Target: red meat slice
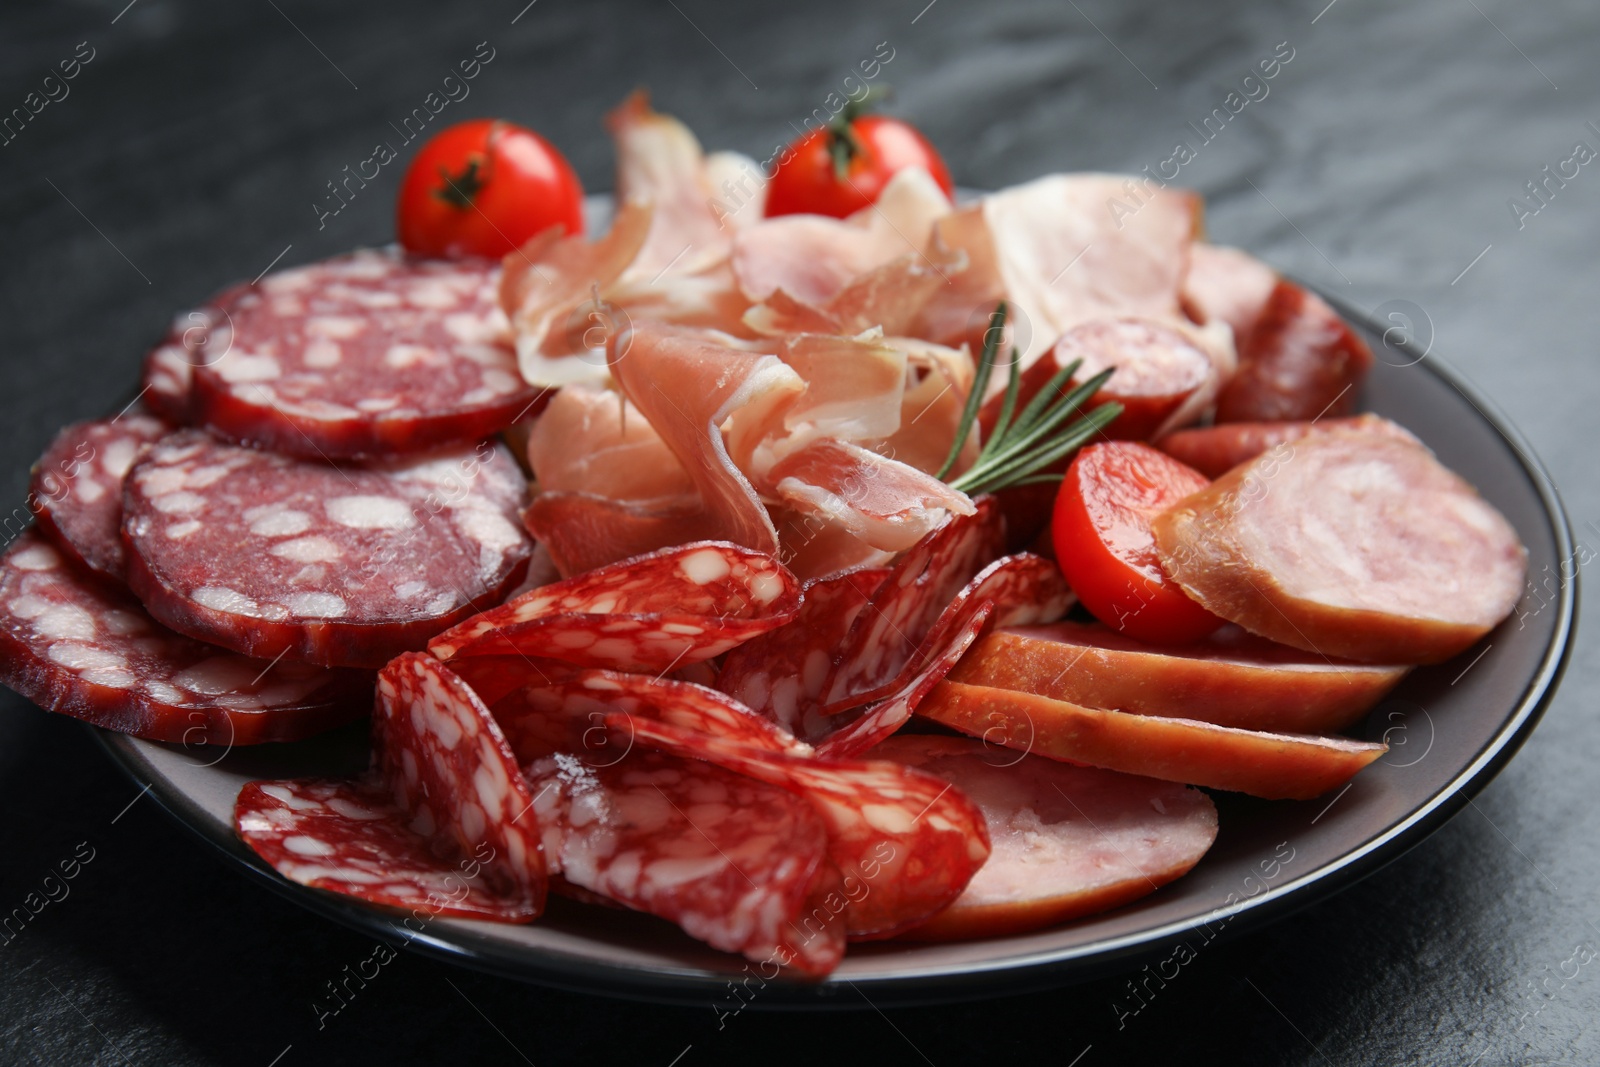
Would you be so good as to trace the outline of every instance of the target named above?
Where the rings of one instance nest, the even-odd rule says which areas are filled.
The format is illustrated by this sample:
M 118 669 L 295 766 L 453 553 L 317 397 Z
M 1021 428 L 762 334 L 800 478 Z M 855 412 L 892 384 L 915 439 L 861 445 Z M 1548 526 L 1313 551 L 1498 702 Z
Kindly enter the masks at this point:
M 1280 280 L 1248 337 L 1239 339 L 1240 368 L 1223 387 L 1216 408 L 1217 422 L 1296 420 L 1349 415 L 1356 410 L 1360 386 L 1375 359 L 1367 345 L 1324 300 L 1291 282 Z
M 979 807 L 989 829 L 992 853 L 954 903 L 929 921 L 900 935 L 909 940 L 951 940 L 1012 935 L 1118 907 L 1153 892 L 1191 870 L 1214 842 L 1218 827 L 1216 807 L 1202 791 L 1177 784 L 1064 763 L 990 747 L 976 740 L 925 735 L 899 735 L 872 749 L 871 756 L 908 765 L 950 782 Z
M 0 681 L 43 707 L 110 729 L 153 740 L 189 744 L 241 745 L 300 739 L 362 717 L 371 705 L 371 674 L 251 659 L 176 634 L 159 625 L 129 595 L 79 573 L 36 531 L 24 531 L 0 560 Z
M 127 472 L 144 448 L 170 432 L 170 426 L 159 418 L 132 412 L 110 420 L 78 423 L 63 429 L 33 467 L 31 489 L 40 526 L 67 553 L 90 570 L 122 582 L 126 577 L 125 553 L 120 532 L 123 482 Z
M 484 442 L 477 450 L 440 454 L 402 464 L 341 468 L 225 444 L 197 431 L 182 431 L 153 446 L 130 472 L 124 490 L 124 535 L 130 548 L 129 583 L 153 615 L 176 630 L 264 659 L 283 655 L 329 665 L 380 666 L 401 651 L 420 648 L 430 637 L 500 599 L 521 580 L 533 545 L 516 519 L 526 482 L 507 450 Z
M 1353 417 L 1280 422 L 1230 422 L 1202 428 L 1182 430 L 1164 436 L 1155 442 L 1156 447 L 1214 480 L 1236 467 L 1274 449 L 1289 445 L 1313 433 L 1346 429 L 1388 434 L 1415 441 L 1413 435 L 1392 421 L 1371 414 Z
M 229 345 L 214 354 L 215 338 L 192 372 L 193 407 L 199 419 L 233 439 L 308 458 L 341 459 L 394 456 L 474 441 L 502 430 L 534 405 L 541 393 L 522 380 L 498 298 L 498 262 L 426 260 L 367 250 L 272 274 L 253 285 L 230 290 L 202 315 L 226 320 Z M 168 356 L 156 361 L 176 371 Z M 178 389 L 162 384 L 163 396 Z

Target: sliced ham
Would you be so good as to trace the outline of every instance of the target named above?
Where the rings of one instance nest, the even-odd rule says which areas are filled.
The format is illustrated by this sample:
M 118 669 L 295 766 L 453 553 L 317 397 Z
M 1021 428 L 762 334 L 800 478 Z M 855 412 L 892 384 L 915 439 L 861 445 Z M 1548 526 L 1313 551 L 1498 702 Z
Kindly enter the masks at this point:
M 542 492 L 587 493 L 617 501 L 638 501 L 688 497 L 694 493 L 694 485 L 681 464 L 641 412 L 619 393 L 589 385 L 572 385 L 558 391 L 534 425 L 527 446 L 528 460 Z
M 787 429 L 857 442 L 890 437 L 900 428 L 909 357 L 905 349 L 885 341 L 880 332 L 874 331 L 852 337 L 824 334 L 799 334 L 784 339 L 779 356 L 806 382 L 804 392 L 786 412 L 783 420 Z
M 948 676 L 954 681 L 1033 693 L 1086 706 L 1149 715 L 1183 718 L 1248 729 L 1296 733 L 1341 731 L 1354 723 L 1402 679 L 1409 667 L 1330 662 L 1227 627 L 1195 644 L 1176 648 L 1161 648 L 1136 641 L 1104 626 L 1060 621 L 1051 625 L 1007 628 L 985 636 Z
M 1032 754 L 1165 780 L 1240 792 L 1267 799 L 1310 799 L 1338 787 L 1386 751 L 1388 746 L 1334 737 L 1241 730 L 1187 719 L 1159 717 L 1086 707 L 1033 694 L 945 680 L 917 708 L 917 714 L 997 746 Z
M 976 740 L 926 735 L 898 735 L 873 748 L 871 757 L 903 763 L 950 782 L 981 809 L 990 834 L 992 853 L 954 903 L 927 922 L 900 935 L 905 940 L 952 940 L 1013 935 L 1117 907 L 1149 894 L 1191 870 L 1214 842 L 1218 827 L 1216 807 L 1203 792 L 1183 785 L 996 750 Z
M 1393 435 L 1415 441 L 1413 435 L 1392 421 L 1372 414 L 1365 414 L 1354 417 L 1280 422 L 1236 422 L 1176 431 L 1161 437 L 1153 443 L 1163 451 L 1215 480 L 1234 468 L 1280 446 L 1292 443 L 1314 432 L 1348 429 Z
M 1213 613 L 1278 642 L 1323 656 L 1383 663 L 1444 661 L 1469 647 L 1509 614 L 1523 591 L 1527 554 L 1510 524 L 1465 481 L 1442 466 L 1424 446 L 1394 435 L 1342 430 L 1310 436 L 1238 468 L 1154 520 L 1153 532 L 1163 568 L 1186 592 Z
M 1233 248 L 1196 242 L 1191 248 L 1188 269 L 1183 281 L 1181 299 L 1185 310 L 1194 321 L 1203 324 L 1221 322 L 1229 326 L 1238 345 L 1249 338 L 1279 280 L 1276 271 L 1248 254 Z

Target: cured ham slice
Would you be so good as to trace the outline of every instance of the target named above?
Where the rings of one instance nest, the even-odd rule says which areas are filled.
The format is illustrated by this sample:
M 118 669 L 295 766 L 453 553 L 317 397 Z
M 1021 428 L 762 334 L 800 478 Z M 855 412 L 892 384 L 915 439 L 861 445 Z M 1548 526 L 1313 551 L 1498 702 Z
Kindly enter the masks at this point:
M 1037 755 L 1165 780 L 1240 792 L 1268 799 L 1311 799 L 1341 785 L 1387 750 L 1387 746 L 1342 738 L 1242 730 L 1187 719 L 1159 717 L 1091 708 L 1027 693 L 947 681 L 941 682 L 918 708 L 918 714 L 989 743 Z
M 613 902 L 672 921 L 690 935 L 714 947 L 816 977 L 829 973 L 844 956 L 845 926 L 814 905 L 815 888 L 839 880 L 827 853 L 827 833 L 817 813 L 801 798 L 785 790 L 702 762 L 642 751 L 614 765 L 597 767 L 567 754 L 531 762 L 527 774 L 551 865 L 567 882 Z
M 775 505 L 772 512 L 780 540 L 780 560 L 802 581 L 832 577 L 862 568 L 876 568 L 888 564 L 894 553 L 873 548 L 844 530 L 829 525 L 824 518 L 815 514 L 803 515 Z
M 587 493 L 541 492 L 523 513 L 524 525 L 547 551 L 560 574 L 569 577 L 673 545 L 714 539 L 719 527 L 695 497 L 639 502 L 617 501 Z
M 950 782 L 982 809 L 992 842 L 992 853 L 956 901 L 929 921 L 900 935 L 902 939 L 939 941 L 1013 935 L 1111 909 L 1147 895 L 1191 870 L 1214 842 L 1218 827 L 1216 807 L 1203 792 L 1182 785 L 997 750 L 973 739 L 899 735 L 872 749 L 872 757 L 900 762 Z
M 1200 226 L 1201 201 L 1195 194 L 1140 185 L 1137 179 L 1101 174 L 1051 175 L 989 195 L 982 202 L 983 218 L 1004 292 L 1032 328 L 1021 355 L 1025 366 L 1039 358 L 1068 329 L 1090 319 L 1129 315 L 1171 320 L 1181 317 L 1180 290 L 1187 271 L 1189 249 Z
M 1249 339 L 1279 280 L 1275 270 L 1244 252 L 1233 248 L 1197 242 L 1191 247 L 1188 270 L 1183 280 L 1181 298 L 1184 309 L 1194 321 L 1203 324 L 1218 322 L 1227 324 L 1232 331 L 1236 345 L 1242 345 Z
M 905 351 L 913 382 L 902 392 L 900 427 L 878 446 L 883 453 L 926 473 L 937 476 L 960 429 L 964 403 L 973 386 L 975 365 L 967 348 L 951 348 L 909 338 L 891 338 L 885 342 Z M 950 474 L 959 475 L 975 462 L 981 443 L 979 434 L 968 434 Z
M 618 393 L 582 384 L 569 386 L 558 391 L 535 422 L 526 446 L 528 458 L 541 492 L 587 493 L 616 501 L 636 501 L 691 496 L 695 488 L 680 463 L 643 415 Z
M 129 594 L 80 573 L 35 531 L 24 531 L 0 559 L 0 681 L 45 709 L 138 737 L 181 744 L 244 745 L 301 739 L 360 718 L 371 704 L 371 673 L 247 658 L 162 628 Z
M 1510 613 L 1523 591 L 1527 554 L 1510 524 L 1465 481 L 1442 466 L 1424 446 L 1394 435 L 1342 430 L 1311 435 L 1238 468 L 1154 520 L 1153 533 L 1163 569 L 1191 596 L 1213 613 L 1278 642 L 1320 655 L 1370 662 L 1438 663 L 1468 648 Z
M 1408 666 L 1379 666 L 1327 661 L 1227 627 L 1195 644 L 1171 649 L 1144 644 L 1103 626 L 1058 621 L 1052 625 L 1005 628 L 985 636 L 949 675 L 952 681 L 1029 692 L 1086 706 L 1141 714 L 1194 719 L 1224 726 L 1292 733 L 1322 733 L 1342 730 L 1354 724 L 1406 675 Z
M 742 322 L 757 335 L 771 337 L 806 332 L 852 335 L 878 327 L 888 334 L 907 334 L 926 304 L 965 267 L 965 257 L 933 245 L 928 251 L 906 253 L 857 277 L 824 304 L 810 305 L 779 289 L 745 313 Z
M 805 390 L 802 379 L 776 356 L 749 352 L 723 344 L 705 334 L 674 327 L 643 323 L 613 339 L 610 351 L 612 371 L 621 388 L 674 453 L 696 487 L 716 538 L 770 553 L 778 552 L 777 535 L 772 521 L 745 474 L 735 464 L 722 428 L 733 419 L 737 424 L 729 429 L 729 438 L 742 434 L 752 440 L 744 449 L 734 440 L 732 448 L 747 453 L 776 419 L 776 415 Z
M 59 547 L 88 569 L 118 581 L 125 580 L 125 552 L 121 538 L 122 483 L 128 470 L 144 448 L 167 434 L 171 428 L 164 420 L 143 414 L 126 414 L 114 419 L 74 424 L 62 430 L 34 466 L 30 483 L 31 501 L 40 527 Z
M 607 719 L 619 730 L 631 729 L 637 743 L 686 758 L 699 759 L 802 795 L 814 805 L 828 831 L 830 857 L 841 872 L 848 904 L 843 911 L 851 939 L 886 938 L 924 921 L 956 899 L 990 853 L 989 836 L 980 810 L 950 784 L 894 762 L 859 760 L 825 762 L 749 748 L 659 722 L 629 721 L 618 715 Z
M 884 340 L 877 331 L 854 337 L 812 334 L 795 335 L 784 339 L 779 355 L 806 382 L 803 393 L 784 413 L 785 428 L 811 435 L 862 441 L 889 437 L 899 430 L 908 368 L 907 351 Z
M 1375 359 L 1368 346 L 1323 299 L 1286 280 L 1279 281 L 1247 338 L 1240 343 L 1239 371 L 1228 381 L 1218 399 L 1216 415 L 1218 422 L 1294 420 L 1353 414 L 1359 399 L 1359 388 Z
M 1181 430 L 1163 436 L 1154 442 L 1156 447 L 1214 480 L 1236 467 L 1274 449 L 1289 445 L 1312 433 L 1337 430 L 1358 430 L 1392 435 L 1415 441 L 1414 436 L 1394 422 L 1376 415 L 1366 414 L 1348 418 L 1327 418 L 1314 421 L 1264 422 L 1232 422 L 1201 428 Z
M 758 635 L 781 626 L 794 616 L 800 601 L 798 583 L 774 558 L 724 543 L 701 542 L 638 557 L 537 589 L 481 614 L 433 639 L 428 651 L 440 658 L 525 654 L 561 660 L 579 666 L 658 672 L 713 658 Z

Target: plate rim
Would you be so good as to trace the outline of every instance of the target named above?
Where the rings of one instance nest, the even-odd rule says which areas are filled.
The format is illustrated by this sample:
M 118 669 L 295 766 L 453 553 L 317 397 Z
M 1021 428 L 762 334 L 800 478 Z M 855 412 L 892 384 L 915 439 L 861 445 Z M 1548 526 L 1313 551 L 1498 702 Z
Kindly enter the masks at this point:
M 1043 949 L 962 965 L 941 965 L 916 974 L 832 977 L 816 982 L 769 980 L 756 998 L 739 1004 L 760 1010 L 865 1009 L 880 1003 L 902 1005 L 971 1001 L 1088 981 L 1143 959 L 1202 926 L 1225 923 L 1206 943 L 1237 938 L 1323 901 L 1394 862 L 1443 826 L 1495 778 L 1531 735 L 1555 695 L 1570 659 L 1579 606 L 1579 577 L 1561 584 L 1554 630 L 1535 671 L 1505 720 L 1478 754 L 1434 796 L 1373 839 L 1317 869 L 1228 907 L 1101 941 L 1060 949 Z M 84 724 L 96 742 L 124 774 L 149 793 L 166 814 L 276 894 L 341 925 L 403 945 L 431 958 L 511 979 L 590 995 L 676 1005 L 701 1002 L 726 991 L 729 975 L 693 967 L 629 966 L 547 948 L 511 948 L 470 928 L 453 927 L 446 938 L 405 929 L 400 917 L 283 879 L 227 830 L 219 835 L 209 827 L 213 819 L 185 794 L 163 783 L 132 737 Z M 1468 401 L 1498 434 L 1533 487 L 1551 531 L 1559 560 L 1571 557 L 1573 540 L 1569 517 L 1553 479 L 1521 431 L 1463 372 L 1430 351 L 1416 361 Z M 1384 329 L 1346 301 L 1307 285 L 1371 336 L 1383 337 Z M 846 985 L 859 995 L 839 1003 Z

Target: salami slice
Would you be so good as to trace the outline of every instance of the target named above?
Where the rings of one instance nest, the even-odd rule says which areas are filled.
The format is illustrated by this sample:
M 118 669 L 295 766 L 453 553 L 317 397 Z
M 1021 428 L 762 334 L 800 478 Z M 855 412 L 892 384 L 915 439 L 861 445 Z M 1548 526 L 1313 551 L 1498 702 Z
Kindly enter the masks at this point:
M 728 653 L 717 679 L 717 687 L 796 734 L 806 731 L 805 717 L 817 709 L 838 649 L 871 596 L 890 572 L 887 568 L 869 568 L 806 583 L 799 612 L 783 626 L 751 640 Z
M 813 887 L 832 869 L 827 854 L 828 838 L 821 819 L 806 801 L 783 788 L 747 778 L 706 763 L 640 751 L 615 764 L 597 767 L 569 754 L 534 761 L 527 770 L 547 856 L 567 882 L 629 907 L 672 921 L 698 940 L 773 967 L 790 966 L 801 973 L 819 976 L 832 970 L 843 956 L 845 935 L 843 922 L 813 923 Z
M 153 446 L 129 473 L 124 492 L 124 535 L 130 548 L 129 583 L 154 616 L 175 629 L 246 654 L 271 658 L 283 655 L 329 665 L 378 666 L 503 597 L 522 577 L 532 546 L 516 519 L 526 483 L 506 449 L 484 442 L 477 450 L 440 454 L 395 465 L 336 467 L 225 444 L 197 431 L 182 431 Z
M 548 882 L 537 815 L 532 813 L 533 798 L 499 727 L 477 696 L 445 666 L 426 654 L 408 653 L 395 658 L 379 675 L 373 723 L 374 764 L 387 782 L 398 805 L 410 815 L 410 828 L 456 848 L 461 855 L 486 857 L 484 871 L 506 891 L 526 900 L 536 915 L 542 908 Z
M 36 531 L 24 531 L 0 560 L 0 680 L 44 708 L 114 730 L 154 740 L 190 744 L 244 745 L 303 738 L 364 716 L 371 705 L 371 675 L 365 672 L 332 670 L 284 661 L 273 663 L 248 658 L 176 634 L 159 625 L 127 594 L 81 574 Z
M 723 542 L 698 542 L 643 555 L 540 588 L 481 615 L 435 638 L 428 647 L 439 658 L 519 654 L 563 660 L 580 666 L 658 672 L 716 657 L 747 640 L 784 624 L 797 612 L 801 597 L 797 580 L 770 555 Z
M 1195 643 L 1175 648 L 1150 646 L 1101 625 L 1059 622 L 1052 625 L 999 630 L 984 637 L 948 676 L 954 681 L 1034 693 L 1090 707 L 1189 719 L 1249 729 L 1299 733 L 1340 731 L 1352 725 L 1407 674 L 1406 665 L 1370 665 L 1328 660 L 1261 639 L 1230 625 Z
M 227 292 L 207 314 L 225 316 L 230 332 L 228 348 L 192 370 L 193 407 L 202 421 L 236 440 L 307 458 L 338 459 L 393 456 L 475 441 L 504 429 L 534 405 L 541 392 L 523 382 L 509 338 L 509 325 L 498 305 L 498 262 L 421 260 L 390 251 L 365 251 L 271 274 L 258 283 Z
M 949 940 L 1012 935 L 1114 908 L 1151 893 L 1191 870 L 1215 841 L 1218 825 L 1216 807 L 1203 792 L 1182 785 L 1012 753 L 971 739 L 901 734 L 874 748 L 872 757 L 903 763 L 949 782 L 980 807 L 991 835 L 992 853 L 955 902 L 928 922 L 900 935 L 910 940 Z
M 1387 750 L 1387 746 L 1336 737 L 1262 732 L 1218 726 L 1193 720 L 1096 709 L 1032 694 L 945 680 L 918 707 L 918 714 L 989 743 L 1051 758 L 1177 782 L 1241 792 L 1267 799 L 1312 799 L 1344 783 Z
M 526 894 L 505 890 L 485 872 L 489 852 L 459 860 L 410 826 L 410 816 L 394 800 L 385 784 L 374 779 L 357 780 L 306 779 L 250 782 L 242 788 L 235 807 L 235 829 L 240 838 L 279 873 L 298 884 L 361 899 L 383 907 L 410 912 L 414 921 L 423 922 L 440 915 L 516 923 L 531 921 L 539 915 L 535 901 Z
M 830 856 L 841 872 L 847 904 L 844 910 L 849 935 L 855 940 L 888 937 L 922 922 L 954 901 L 990 854 L 990 840 L 981 811 L 955 788 L 931 776 L 891 762 L 858 760 L 825 762 L 779 753 L 763 752 L 661 722 L 636 720 L 617 715 L 607 717 L 614 730 L 631 731 L 637 743 L 686 758 L 699 759 L 803 795 L 814 804 L 828 831 Z
M 1186 593 L 1215 614 L 1271 639 L 1318 655 L 1379 663 L 1444 661 L 1468 648 L 1510 613 L 1523 591 L 1527 555 L 1512 526 L 1465 481 L 1442 466 L 1424 446 L 1394 435 L 1345 430 L 1315 434 L 1244 465 L 1156 518 L 1152 527 L 1161 565 Z
M 33 467 L 31 490 L 39 525 L 66 552 L 88 569 L 120 581 L 125 578 L 125 555 L 120 532 L 123 480 L 143 448 L 166 435 L 171 428 L 162 420 L 144 414 L 125 414 L 115 419 L 74 424 L 62 430 Z
M 1344 429 L 1383 433 L 1415 441 L 1413 435 L 1392 421 L 1371 413 L 1349 418 L 1326 418 L 1315 421 L 1263 422 L 1234 422 L 1178 431 L 1164 436 L 1155 442 L 1156 447 L 1214 480 L 1236 467 L 1274 449 L 1289 445 L 1312 433 Z
M 607 716 L 664 721 L 681 728 L 761 750 L 810 756 L 812 749 L 776 725 L 721 692 L 691 683 L 606 670 L 579 670 L 560 680 L 544 684 L 532 683 L 494 703 L 493 712 L 520 764 L 561 753 L 579 754 L 592 764 L 608 764 L 622 759 L 633 748 L 630 732 L 614 742 L 606 728 Z
M 163 340 L 145 357 L 141 401 L 158 416 L 176 425 L 189 425 L 195 421 L 192 395 L 194 370 L 217 360 L 231 349 L 233 324 L 225 309 L 250 288 L 240 285 L 224 291 L 205 306 L 175 318 Z

